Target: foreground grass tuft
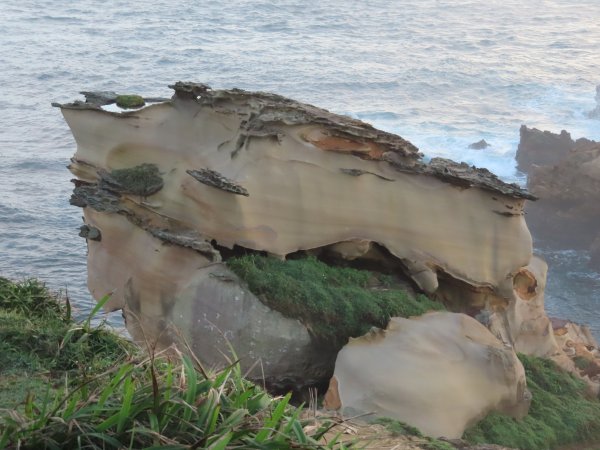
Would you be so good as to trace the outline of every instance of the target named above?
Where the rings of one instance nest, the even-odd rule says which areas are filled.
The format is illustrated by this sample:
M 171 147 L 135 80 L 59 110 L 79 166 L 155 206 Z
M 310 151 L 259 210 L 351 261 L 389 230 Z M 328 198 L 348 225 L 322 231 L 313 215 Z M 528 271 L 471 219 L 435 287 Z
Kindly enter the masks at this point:
M 184 356 L 179 364 L 163 359 L 127 363 L 73 389 L 57 391 L 55 397 L 38 402 L 27 400 L 23 413 L 14 411 L 0 421 L 0 448 L 43 449 L 84 448 L 97 449 L 140 448 L 202 448 L 217 449 L 234 448 L 273 449 L 296 448 L 326 448 L 318 442 L 331 426 L 326 423 L 310 436 L 304 430 L 305 423 L 298 417 L 302 411 L 289 405 L 290 395 L 273 399 L 259 387 L 243 379 L 237 364 L 217 373 L 207 373 L 190 358 Z M 335 448 L 349 448 L 341 444 Z
M 9 408 L 17 407 L 28 395 L 44 395 L 48 387 L 53 388 L 57 384 L 64 384 L 64 377 L 78 376 L 83 377 L 104 371 L 108 368 L 129 358 L 136 350 L 133 344 L 123 339 L 104 326 L 92 327 L 88 321 L 78 324 L 72 320 L 69 302 L 49 292 L 43 283 L 35 280 L 27 280 L 20 282 L 14 282 L 0 277 L 0 407 Z
M 303 410 L 289 405 L 290 395 L 275 398 L 242 377 L 239 363 L 214 373 L 206 371 L 197 360 L 173 353 L 168 357 L 146 357 L 130 343 L 102 326 L 92 327 L 89 319 L 78 325 L 71 320 L 69 307 L 47 291 L 43 284 L 33 280 L 15 283 L 0 277 L 0 448 L 40 449 L 203 448 L 218 450 L 229 448 L 275 449 L 296 448 L 300 449 L 351 448 L 351 444 L 338 443 L 336 438 L 324 444 L 322 440 L 333 424 L 324 423 L 305 432 L 306 422 L 299 417 Z M 92 315 L 102 306 L 100 301 Z
M 465 438 L 472 443 L 492 443 L 523 450 L 534 450 L 554 448 L 566 444 L 600 439 L 600 401 L 586 398 L 584 382 L 563 371 L 550 360 L 520 354 L 519 357 L 525 367 L 528 387 L 532 393 L 533 397 L 529 415 L 520 421 L 495 413 L 490 415 L 465 433 Z
M 349 337 L 363 336 L 373 325 L 384 329 L 392 316 L 404 317 L 417 316 L 431 310 L 443 309 L 442 305 L 422 295 L 413 298 L 401 288 L 394 286 L 392 277 L 364 270 L 349 268 L 332 267 L 313 257 L 295 260 L 283 261 L 273 258 L 253 254 L 228 259 L 227 264 L 267 306 L 282 313 L 286 316 L 299 319 L 312 331 L 315 336 L 340 347 L 344 345 Z

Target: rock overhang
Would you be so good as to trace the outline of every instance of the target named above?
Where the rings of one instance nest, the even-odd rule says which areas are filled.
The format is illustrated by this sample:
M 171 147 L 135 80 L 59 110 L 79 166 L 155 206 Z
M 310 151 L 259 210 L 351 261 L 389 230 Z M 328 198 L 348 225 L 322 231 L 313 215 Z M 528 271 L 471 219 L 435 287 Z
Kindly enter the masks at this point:
M 72 203 L 84 208 L 86 226 L 102 237 L 100 241 L 88 238 L 88 285 L 96 298 L 116 289 L 109 308 L 128 308 L 145 320 L 151 335 L 164 336 L 164 323 L 171 321 L 198 345 L 215 339 L 205 320 L 216 322 L 225 310 L 216 312 L 207 295 L 218 297 L 222 309 L 227 306 L 223 291 L 237 297 L 263 324 L 272 312 L 259 305 L 260 300 L 237 285 L 241 282 L 227 270 L 223 249 L 241 248 L 282 257 L 298 252 L 331 251 L 344 260 L 366 260 L 401 270 L 423 291 L 442 302 L 459 305 L 462 311 L 485 310 L 495 334 L 510 345 L 519 342 L 520 328 L 506 325 L 503 314 L 513 314 L 507 305 L 520 301 L 513 288 L 513 277 L 532 261 L 532 242 L 523 214 L 523 202 L 535 198 L 517 185 L 505 183 L 489 171 L 437 157 L 428 162 L 413 144 L 397 135 L 381 131 L 364 122 L 269 93 L 212 89 L 206 85 L 178 82 L 172 99 L 143 99 L 147 105 L 136 110 L 108 111 L 102 107 L 116 99 L 116 93 L 86 93 L 86 101 L 59 105 L 75 137 L 78 148 L 69 168 L 77 177 Z M 252 327 L 238 348 L 253 355 L 250 345 L 267 341 L 278 333 L 276 329 L 258 330 Z M 302 337 L 304 355 L 315 355 L 306 330 L 297 323 L 287 323 L 285 328 Z M 270 364 L 281 368 L 272 347 L 267 346 Z M 331 369 L 331 362 L 317 361 L 320 375 Z M 248 324 L 227 325 L 237 333 Z M 543 311 L 543 292 L 539 292 L 538 301 Z M 297 365 L 289 369 L 297 380 Z M 519 325 L 532 319 L 519 316 Z M 226 311 L 234 322 L 234 310 Z

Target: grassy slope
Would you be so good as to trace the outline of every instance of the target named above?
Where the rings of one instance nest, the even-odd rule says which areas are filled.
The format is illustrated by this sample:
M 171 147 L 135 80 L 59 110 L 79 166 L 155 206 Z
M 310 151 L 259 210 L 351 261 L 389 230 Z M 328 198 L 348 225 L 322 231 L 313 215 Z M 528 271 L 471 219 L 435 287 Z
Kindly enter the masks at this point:
M 419 315 L 431 309 L 443 309 L 440 305 L 423 296 L 413 299 L 400 289 L 394 287 L 392 278 L 366 271 L 328 266 L 315 258 L 285 261 L 256 255 L 247 255 L 227 260 L 229 267 L 248 284 L 250 290 L 256 294 L 269 306 L 288 316 L 298 318 L 310 327 L 314 334 L 328 340 L 334 340 L 343 345 L 347 337 L 363 335 L 371 325 L 384 327 L 391 316 L 408 316 Z M 493 413 L 466 433 L 464 438 L 474 443 L 492 443 L 525 450 L 535 450 L 553 448 L 559 445 L 588 440 L 600 439 L 600 402 L 586 398 L 584 384 L 558 368 L 550 360 L 519 355 L 526 369 L 528 384 L 533 396 L 530 414 L 521 421 Z
M 554 448 L 561 445 L 600 439 L 600 400 L 586 398 L 584 383 L 558 368 L 551 360 L 522 355 L 519 356 L 526 370 L 527 384 L 533 396 L 529 415 L 520 421 L 497 414 L 492 414 L 465 433 L 465 439 L 475 443 L 493 443 L 523 450 L 538 450 Z
M 202 445 L 222 448 L 235 442 L 267 448 L 287 448 L 292 442 L 300 448 L 320 448 L 317 435 L 306 436 L 296 410 L 287 406 L 287 399 L 272 399 L 258 388 L 242 379 L 237 366 L 206 376 L 200 366 L 187 358 L 181 366 L 169 362 L 129 361 L 133 349 L 129 343 L 101 328 L 91 328 L 89 324 L 77 325 L 71 321 L 68 305 L 62 304 L 37 281 L 14 283 L 0 277 L 0 408 L 15 409 L 7 416 L 0 413 L 0 447 L 15 445 L 16 436 L 21 439 L 22 448 L 52 448 L 52 443 L 74 443 L 83 438 L 90 448 L 115 448 L 124 443 L 138 445 L 199 442 L 199 432 Z M 243 257 L 230 264 L 266 302 L 286 308 L 312 325 L 322 337 L 332 336 L 337 339 L 362 332 L 360 319 L 370 320 L 373 325 L 383 326 L 391 314 L 416 315 L 435 306 L 427 298 L 412 299 L 393 287 L 390 279 L 362 271 L 332 268 L 312 259 L 285 263 L 271 258 Z M 600 402 L 586 398 L 584 384 L 562 371 L 548 360 L 520 355 L 533 396 L 530 414 L 520 422 L 494 413 L 466 432 L 465 438 L 472 443 L 493 443 L 526 450 L 548 449 L 571 443 L 600 439 Z M 446 444 L 432 440 L 427 448 L 444 448 Z M 301 307 L 309 295 L 313 296 L 306 308 Z M 400 434 L 415 433 L 403 426 Z M 172 417 L 187 417 L 173 423 Z
M 348 337 L 356 337 L 364 335 L 373 325 L 384 329 L 392 316 L 408 317 L 421 315 L 430 310 L 441 310 L 443 306 L 422 295 L 413 298 L 400 287 L 395 286 L 392 277 L 368 271 L 349 268 L 332 267 L 313 257 L 285 261 L 253 254 L 229 259 L 226 264 L 248 284 L 249 289 L 271 308 L 289 317 L 297 318 L 307 325 L 314 335 L 329 343 L 341 347 L 347 342 Z
M 272 398 L 259 387 L 243 379 L 237 364 L 218 372 L 206 372 L 200 363 L 188 357 L 145 357 L 127 341 L 102 327 L 91 328 L 88 321 L 77 325 L 71 320 L 69 306 L 50 294 L 42 284 L 32 279 L 18 284 L 0 277 L 0 448 L 43 449 L 66 449 L 77 448 L 100 449 L 135 448 L 207 448 L 218 450 L 229 448 L 281 449 L 292 448 L 325 449 L 321 439 L 331 426 L 327 423 L 309 433 L 304 431 L 305 422 L 298 418 L 302 410 L 289 406 L 289 395 L 283 398 Z M 352 448 L 352 444 L 340 444 L 330 441 L 328 448 Z
M 50 293 L 43 284 L 35 280 L 27 280 L 20 283 L 15 283 L 0 277 L 0 408 L 13 408 L 23 401 L 30 392 L 40 398 L 46 394 L 46 390 L 65 383 L 65 377 L 74 374 L 81 376 L 99 372 L 126 358 L 133 350 L 133 345 L 103 328 L 91 328 L 88 324 L 77 325 L 71 320 L 69 306 Z

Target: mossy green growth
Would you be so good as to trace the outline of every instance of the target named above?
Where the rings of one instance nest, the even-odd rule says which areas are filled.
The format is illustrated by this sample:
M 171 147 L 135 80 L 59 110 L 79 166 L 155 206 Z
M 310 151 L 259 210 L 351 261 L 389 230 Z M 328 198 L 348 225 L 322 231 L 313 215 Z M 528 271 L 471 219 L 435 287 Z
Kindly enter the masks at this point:
M 489 415 L 474 427 L 466 431 L 464 438 L 473 443 L 491 443 L 524 450 L 552 449 L 558 446 L 580 442 L 600 440 L 600 401 L 587 398 L 585 392 L 585 384 L 570 374 L 563 371 L 550 360 L 520 354 L 519 357 L 525 368 L 528 387 L 533 395 L 531 407 L 528 415 L 520 421 L 495 413 Z
M 145 197 L 153 194 L 161 190 L 163 186 L 163 181 L 158 168 L 155 164 L 144 163 L 135 167 L 111 170 L 110 174 L 106 174 L 102 177 L 102 181 L 112 189 L 122 193 L 138 195 Z
M 126 95 L 118 95 L 116 98 L 116 103 L 119 107 L 127 109 L 138 108 L 144 106 L 145 104 L 143 97 L 133 94 L 128 94 Z
M 390 318 L 394 316 L 408 317 L 421 315 L 427 311 L 444 309 L 441 304 L 419 294 L 414 298 L 403 289 L 395 284 L 392 277 L 369 271 L 330 266 L 313 257 L 284 261 L 254 254 L 230 258 L 226 263 L 266 305 L 288 317 L 299 319 L 313 332 L 314 336 L 336 346 L 342 347 L 349 338 L 363 335 L 373 326 L 385 328 Z

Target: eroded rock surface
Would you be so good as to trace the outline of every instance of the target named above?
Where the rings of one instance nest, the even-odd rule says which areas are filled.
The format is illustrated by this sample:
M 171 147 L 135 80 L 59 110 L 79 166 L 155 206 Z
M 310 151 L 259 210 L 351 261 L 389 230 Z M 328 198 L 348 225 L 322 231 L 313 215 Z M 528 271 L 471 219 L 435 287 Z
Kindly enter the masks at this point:
M 528 412 L 531 396 L 526 387 L 525 372 L 513 349 L 503 344 L 476 320 L 463 314 L 433 312 L 414 319 L 392 318 L 386 330 L 375 329 L 361 338 L 353 339 L 338 354 L 334 375 L 325 402 L 326 407 L 341 410 L 345 416 L 372 412 L 379 416 L 390 417 L 407 423 L 434 437 L 460 438 L 465 429 L 492 411 L 499 411 L 521 419 Z
M 88 285 L 96 298 L 113 291 L 109 309 L 124 309 L 133 338 L 162 344 L 187 340 L 207 364 L 223 364 L 225 358 L 218 354 L 219 335 L 227 338 L 243 358 L 244 368 L 261 366 L 266 378 L 304 384 L 304 380 L 327 379 L 333 368 L 332 349 L 321 345 L 316 353 L 309 325 L 271 313 L 222 263 L 228 253 L 254 251 L 280 258 L 299 252 L 328 253 L 347 261 L 381 264 L 387 271 L 409 277 L 417 288 L 456 311 L 466 312 L 487 324 L 504 343 L 537 354 L 559 352 L 552 332 L 525 339 L 526 335 L 549 328 L 543 308 L 545 272 L 527 269 L 532 263 L 532 240 L 524 218 L 524 202 L 535 197 L 515 185 L 504 183 L 489 171 L 437 157 L 427 164 L 415 146 L 401 137 L 375 129 L 368 124 L 272 94 L 230 90 L 213 90 L 203 84 L 175 83 L 173 99 L 122 113 L 103 110 L 106 92 L 98 100 L 60 105 L 78 145 L 70 168 L 77 178 L 71 203 L 84 208 L 86 226 L 98 230 L 101 240 L 88 239 Z

